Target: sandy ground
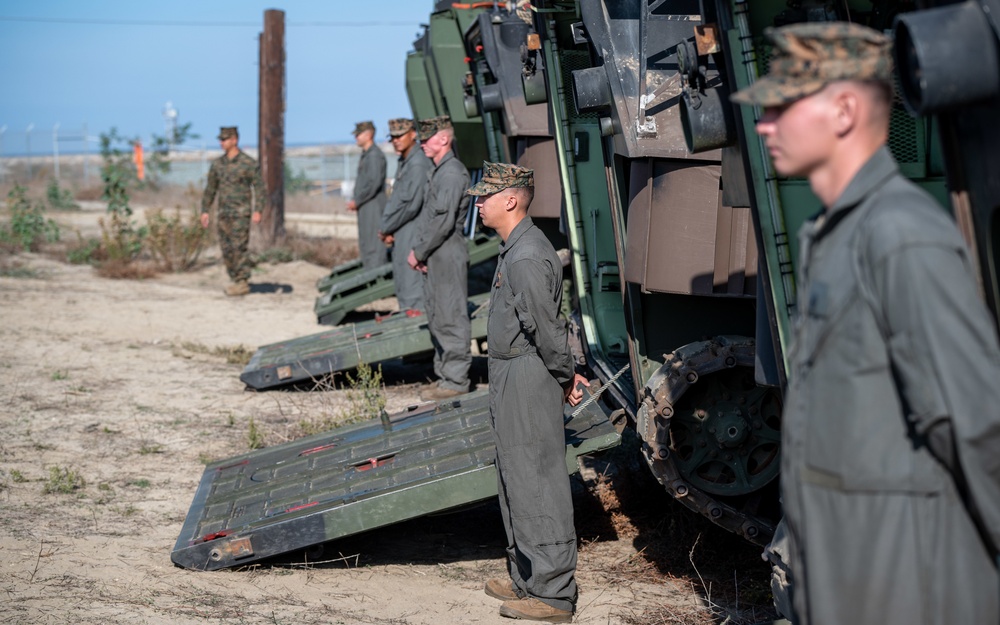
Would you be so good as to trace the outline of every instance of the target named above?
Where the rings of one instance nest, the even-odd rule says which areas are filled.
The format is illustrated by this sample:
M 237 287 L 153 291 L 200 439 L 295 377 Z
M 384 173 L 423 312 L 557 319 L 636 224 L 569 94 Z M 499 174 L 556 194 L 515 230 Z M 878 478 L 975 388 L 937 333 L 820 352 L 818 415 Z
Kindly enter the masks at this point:
M 301 416 L 335 406 L 344 391 L 251 393 L 237 379 L 243 365 L 227 363 L 224 353 L 237 346 L 254 347 L 319 331 L 312 309 L 316 281 L 327 269 L 301 262 L 259 267 L 250 296 L 234 299 L 224 297 L 225 273 L 214 249 L 205 266 L 194 272 L 138 281 L 103 279 L 90 267 L 64 264 L 36 254 L 6 259 L 19 269 L 0 279 L 0 623 L 273 623 L 372 623 L 377 624 L 510 623 L 497 615 L 498 602 L 481 592 L 484 580 L 503 574 L 503 533 L 495 504 L 443 517 L 414 521 L 326 546 L 323 564 L 274 564 L 204 574 L 174 567 L 169 557 L 206 463 L 247 451 L 249 419 L 264 425 L 268 444 L 278 444 Z M 707 592 L 698 592 L 688 578 L 670 575 L 618 575 L 634 566 L 643 548 L 635 537 L 591 527 L 583 531 L 578 577 L 581 588 L 577 624 L 691 622 L 644 615 L 683 612 L 705 604 Z M 413 402 L 423 384 L 411 383 L 387 388 L 389 412 Z M 591 488 L 578 485 L 578 504 L 596 514 L 596 528 L 611 524 Z M 53 471 L 76 474 L 83 485 L 69 493 L 50 492 Z

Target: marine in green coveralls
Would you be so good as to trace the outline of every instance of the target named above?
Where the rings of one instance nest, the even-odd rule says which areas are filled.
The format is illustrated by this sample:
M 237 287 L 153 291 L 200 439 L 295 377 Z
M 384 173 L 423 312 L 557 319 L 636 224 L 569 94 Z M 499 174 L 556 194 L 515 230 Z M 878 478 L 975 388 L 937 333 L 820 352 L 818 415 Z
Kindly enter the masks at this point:
M 388 262 L 388 251 L 379 236 L 379 225 L 386 203 L 385 184 L 387 167 L 385 156 L 374 141 L 375 126 L 372 121 L 364 121 L 356 124 L 353 134 L 357 144 L 362 150 L 353 192 L 353 198 L 346 203 L 347 210 L 357 212 L 358 226 L 358 240 L 362 263 L 365 269 L 372 269 Z
M 565 464 L 564 402 L 577 406 L 584 392 L 576 384 L 588 382 L 574 371 L 566 321 L 560 317 L 563 267 L 552 245 L 527 214 L 534 192 L 533 171 L 513 165 L 485 162 L 481 181 L 466 192 L 479 198 L 476 203 L 484 225 L 495 229 L 502 241 L 493 283 L 488 324 L 490 416 L 496 444 L 499 500 L 508 543 L 507 550 L 510 579 L 486 582 L 486 594 L 504 600 L 499 613 L 507 617 L 554 622 L 571 622 L 578 593 L 575 577 L 577 550 L 570 486 Z
M 232 283 L 224 290 L 228 296 L 241 296 L 249 293 L 249 280 L 253 265 L 248 253 L 250 222 L 259 223 L 261 218 L 261 207 L 266 206 L 266 195 L 259 167 L 256 161 L 238 148 L 239 135 L 237 127 L 221 127 L 218 138 L 224 154 L 212 163 L 202 200 L 201 225 L 207 228 L 210 222 L 209 209 L 218 196 L 217 224 L 219 241 L 227 271 Z M 256 201 L 256 210 L 251 211 L 251 204 Z
M 399 309 L 421 311 L 425 310 L 422 273 L 409 269 L 406 256 L 416 243 L 418 217 L 422 208 L 429 174 L 434 165 L 424 153 L 417 141 L 417 134 L 412 119 L 398 118 L 389 120 L 389 126 L 391 141 L 399 157 L 394 185 L 379 226 L 379 236 L 387 246 L 392 246 L 393 275 Z
M 769 74 L 732 98 L 764 109 L 757 125 L 779 175 L 806 177 L 824 210 L 801 228 L 797 311 L 789 355 L 788 386 L 783 417 L 781 484 L 788 543 L 770 548 L 784 559 L 790 571 L 792 614 L 785 615 L 799 625 L 902 625 L 1000 622 L 1000 584 L 995 557 L 1000 540 L 1000 353 L 995 326 L 980 298 L 969 253 L 952 219 L 930 195 L 902 176 L 886 144 L 892 105 L 890 39 L 859 24 L 817 21 L 767 31 L 774 47 Z
M 422 393 L 423 399 L 438 400 L 469 392 L 469 372 L 471 364 L 471 323 L 468 307 L 468 249 L 463 230 L 470 199 L 464 195 L 470 181 L 469 173 L 453 152 L 454 131 L 449 116 L 440 116 L 419 121 L 419 136 L 421 148 L 433 164 L 425 192 L 424 204 L 418 219 L 416 241 L 407 258 L 408 266 L 424 274 L 424 293 L 429 329 L 434 347 L 434 370 L 439 379 L 436 386 Z

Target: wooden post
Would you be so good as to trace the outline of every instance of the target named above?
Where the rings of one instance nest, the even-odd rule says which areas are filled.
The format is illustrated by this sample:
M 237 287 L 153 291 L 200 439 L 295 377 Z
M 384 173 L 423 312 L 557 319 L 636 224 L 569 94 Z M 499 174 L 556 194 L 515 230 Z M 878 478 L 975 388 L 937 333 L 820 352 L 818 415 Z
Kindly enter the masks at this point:
M 264 31 L 260 36 L 259 130 L 259 150 L 260 164 L 268 198 L 268 210 L 263 213 L 259 231 L 262 241 L 269 246 L 285 236 L 284 217 L 284 135 L 285 77 L 284 11 L 271 9 L 264 12 Z

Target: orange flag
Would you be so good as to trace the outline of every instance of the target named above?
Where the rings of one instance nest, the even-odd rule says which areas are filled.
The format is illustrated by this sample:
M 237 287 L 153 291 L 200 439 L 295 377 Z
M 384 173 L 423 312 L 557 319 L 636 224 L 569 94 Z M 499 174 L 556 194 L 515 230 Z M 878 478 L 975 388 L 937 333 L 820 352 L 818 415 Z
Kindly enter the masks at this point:
M 137 172 L 137 177 L 140 181 L 144 180 L 144 171 L 143 148 L 140 141 L 136 141 L 133 145 L 133 160 L 135 164 Z

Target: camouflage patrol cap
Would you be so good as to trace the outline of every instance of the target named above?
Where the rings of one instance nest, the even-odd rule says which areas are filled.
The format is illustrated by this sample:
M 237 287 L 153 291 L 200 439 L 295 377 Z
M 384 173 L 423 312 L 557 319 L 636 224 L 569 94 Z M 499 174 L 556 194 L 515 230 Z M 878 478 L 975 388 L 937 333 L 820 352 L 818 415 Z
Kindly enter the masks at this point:
M 238 137 L 238 130 L 236 126 L 231 127 L 220 127 L 220 131 L 217 138 L 221 141 L 229 138 L 230 137 Z
M 389 130 L 389 135 L 392 137 L 396 137 L 401 136 L 414 129 L 414 124 L 412 119 L 406 118 L 397 118 L 388 120 Z
M 731 95 L 731 101 L 741 104 L 754 104 L 764 106 L 780 106 L 817 92 L 830 83 L 839 80 L 863 80 L 890 81 L 892 69 L 890 38 L 870 28 L 849 22 L 812 22 L 765 29 L 765 35 L 775 44 L 768 73 L 749 87 Z
M 355 136 L 359 135 L 362 131 L 371 130 L 374 134 L 375 127 L 372 121 L 365 120 L 367 121 L 357 122 L 355 128 L 351 133 Z
M 448 129 L 453 127 L 449 115 L 444 115 L 426 119 L 419 120 L 419 127 L 418 136 L 421 141 L 425 141 L 433 136 L 442 130 Z
M 527 188 L 534 187 L 533 170 L 520 167 L 516 165 L 503 163 L 495 163 L 484 161 L 483 166 L 483 177 L 478 183 L 466 191 L 467 195 L 479 197 L 500 192 L 509 188 Z

